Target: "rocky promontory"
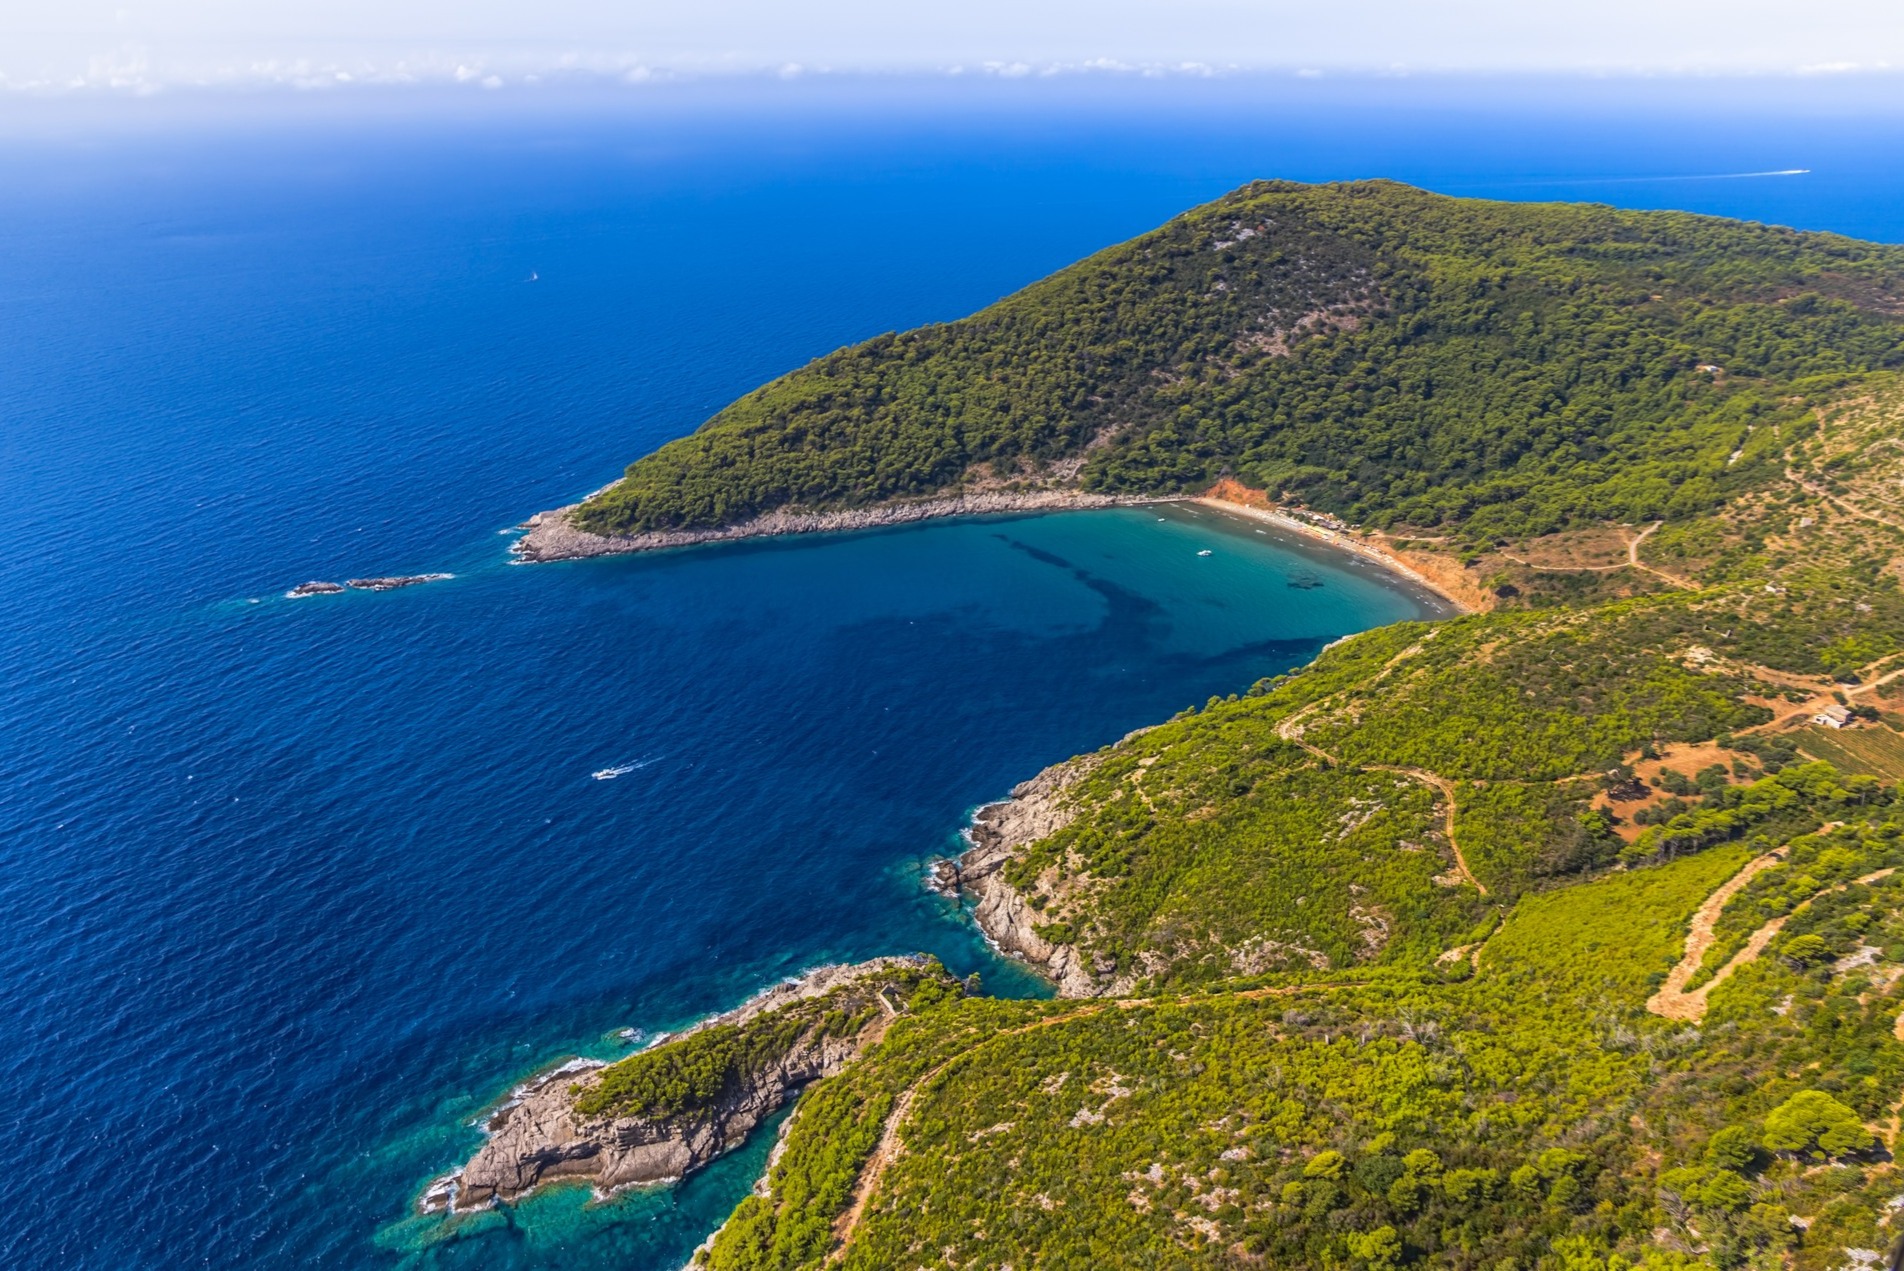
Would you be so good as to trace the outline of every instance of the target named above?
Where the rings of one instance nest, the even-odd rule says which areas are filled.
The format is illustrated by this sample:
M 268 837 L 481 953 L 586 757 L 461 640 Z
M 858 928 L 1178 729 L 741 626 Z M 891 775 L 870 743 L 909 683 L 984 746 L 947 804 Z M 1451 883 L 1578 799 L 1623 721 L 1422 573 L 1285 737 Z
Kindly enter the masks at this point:
M 887 502 L 860 508 L 813 511 L 778 509 L 730 526 L 701 529 L 654 531 L 624 536 L 604 536 L 584 530 L 572 522 L 579 503 L 536 514 L 525 523 L 525 532 L 510 549 L 522 563 L 537 563 L 687 546 L 711 542 L 810 533 L 872 529 L 943 517 L 1130 506 L 1170 501 L 1169 497 L 1097 494 L 1057 487 L 1023 490 L 976 490 L 931 498 Z
M 419 1203 L 424 1210 L 456 1213 L 516 1199 L 545 1182 L 560 1179 L 586 1180 L 600 1191 L 676 1180 L 741 1144 L 751 1131 L 809 1082 L 833 1075 L 881 1038 L 896 1016 L 962 992 L 962 986 L 932 958 L 920 956 L 823 967 L 761 993 L 745 1004 L 613 1064 L 575 1058 L 520 1085 L 487 1121 L 488 1140 L 463 1167 L 432 1182 Z
M 1004 878 L 1003 869 L 1019 849 L 1064 829 L 1078 814 L 1067 792 L 1099 763 L 1098 755 L 1085 755 L 1051 766 L 1014 788 L 1007 799 L 977 809 L 967 833 L 971 846 L 957 857 L 937 863 L 932 884 L 941 891 L 967 894 L 975 901 L 974 920 L 1001 951 L 1024 960 L 1052 981 L 1063 997 L 1092 997 L 1127 992 L 1131 986 L 1110 967 L 1090 963 L 1074 945 L 1051 942 L 1038 934 L 1037 926 L 1051 921 L 1052 915 L 1034 910 L 1023 895 Z

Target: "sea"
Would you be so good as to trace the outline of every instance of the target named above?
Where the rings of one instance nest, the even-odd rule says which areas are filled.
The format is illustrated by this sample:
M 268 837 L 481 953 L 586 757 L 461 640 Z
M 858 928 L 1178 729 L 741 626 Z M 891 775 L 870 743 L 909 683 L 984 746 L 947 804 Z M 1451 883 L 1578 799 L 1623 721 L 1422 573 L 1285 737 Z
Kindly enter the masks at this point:
M 1389 176 L 1456 194 L 1678 207 L 1904 240 L 1904 116 L 1881 83 L 1571 83 L 1063 76 L 1022 80 L 754 80 L 534 93 L 424 90 L 0 103 L 0 1044 L 0 1263 L 11 1268 L 678 1268 L 759 1175 L 773 1130 L 679 1186 L 598 1199 L 573 1187 L 457 1223 L 414 1212 L 420 1189 L 479 1144 L 481 1116 L 529 1073 L 572 1054 L 612 1057 L 820 963 L 920 950 L 1003 995 L 1045 991 L 920 881 L 975 808 L 1052 763 L 1302 663 L 1339 636 L 1438 609 L 1373 566 L 1208 510 L 1181 506 L 978 519 L 543 566 L 511 564 L 513 528 L 534 511 L 575 500 L 752 386 L 853 340 L 957 316 L 1250 179 Z M 428 572 L 452 577 L 399 591 L 287 598 L 304 581 Z

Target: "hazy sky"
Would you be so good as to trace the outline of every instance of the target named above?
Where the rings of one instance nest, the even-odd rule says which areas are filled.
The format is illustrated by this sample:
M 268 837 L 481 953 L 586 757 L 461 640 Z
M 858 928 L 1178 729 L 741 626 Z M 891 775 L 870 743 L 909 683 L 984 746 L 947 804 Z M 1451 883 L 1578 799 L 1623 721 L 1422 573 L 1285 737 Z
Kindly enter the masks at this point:
M 582 71 L 641 79 L 715 71 L 935 70 L 979 74 L 1033 74 L 1092 68 L 1200 73 L 1231 68 L 1306 70 L 1535 70 L 1824 73 L 1904 67 L 1904 4 L 1897 0 L 0 0 L 0 84 L 16 88 L 107 87 L 135 90 L 182 83 L 277 82 L 313 87 L 367 82 L 460 80 L 493 88 Z

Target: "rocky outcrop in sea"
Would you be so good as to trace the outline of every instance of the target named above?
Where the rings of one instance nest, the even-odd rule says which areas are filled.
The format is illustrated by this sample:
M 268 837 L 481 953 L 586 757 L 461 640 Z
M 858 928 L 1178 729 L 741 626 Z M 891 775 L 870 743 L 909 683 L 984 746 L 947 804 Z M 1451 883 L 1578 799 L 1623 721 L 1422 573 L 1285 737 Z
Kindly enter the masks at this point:
M 381 592 L 452 578 L 451 573 L 428 573 L 411 576 L 391 576 L 349 579 L 343 584 L 326 581 L 311 581 L 300 584 L 285 593 L 288 598 L 299 598 L 317 595 L 339 594 L 351 589 Z
M 352 579 L 347 580 L 347 586 L 353 589 L 373 591 L 388 591 L 450 578 L 454 575 L 447 573 L 427 573 L 413 576 L 394 576 Z

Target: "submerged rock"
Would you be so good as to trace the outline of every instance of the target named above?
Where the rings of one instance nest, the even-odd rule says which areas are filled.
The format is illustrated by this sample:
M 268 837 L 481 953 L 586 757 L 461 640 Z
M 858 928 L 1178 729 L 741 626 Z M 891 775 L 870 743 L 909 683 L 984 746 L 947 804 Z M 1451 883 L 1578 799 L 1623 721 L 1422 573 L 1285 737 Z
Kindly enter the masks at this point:
M 315 595 L 340 593 L 346 590 L 345 585 L 324 581 L 309 581 L 293 588 L 285 593 L 288 598 L 297 598 Z

